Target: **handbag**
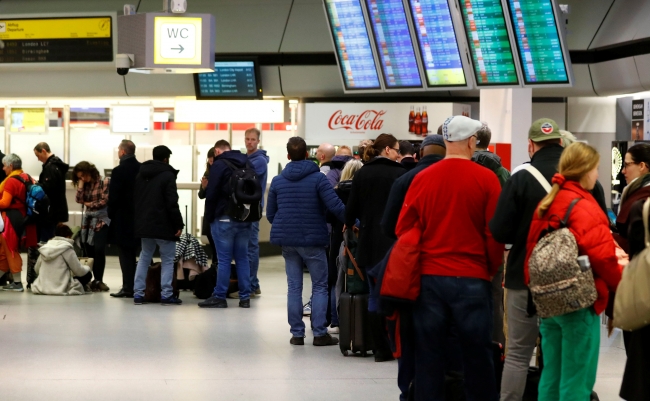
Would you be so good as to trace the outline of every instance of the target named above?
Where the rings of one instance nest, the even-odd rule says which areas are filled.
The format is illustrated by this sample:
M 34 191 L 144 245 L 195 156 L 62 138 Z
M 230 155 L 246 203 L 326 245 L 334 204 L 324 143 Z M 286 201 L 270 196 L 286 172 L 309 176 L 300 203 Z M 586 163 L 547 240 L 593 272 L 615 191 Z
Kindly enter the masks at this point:
M 650 324 L 650 230 L 648 224 L 648 220 L 650 213 L 650 198 L 644 202 L 643 211 L 643 217 L 645 236 L 645 249 L 635 256 L 625 268 L 622 275 L 616 294 L 614 306 L 614 326 L 627 331 L 634 331 Z

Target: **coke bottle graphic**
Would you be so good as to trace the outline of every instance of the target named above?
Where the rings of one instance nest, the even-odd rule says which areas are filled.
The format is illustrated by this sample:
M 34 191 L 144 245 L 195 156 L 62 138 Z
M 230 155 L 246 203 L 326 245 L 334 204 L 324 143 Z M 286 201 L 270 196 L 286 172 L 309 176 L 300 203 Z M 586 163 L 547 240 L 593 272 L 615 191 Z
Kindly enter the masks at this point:
M 422 128 L 421 130 L 422 136 L 427 136 L 428 132 L 428 118 L 427 107 L 423 105 L 423 108 L 421 120 L 421 124 Z
M 422 117 L 419 106 L 416 111 L 414 122 L 414 133 L 418 136 L 422 134 Z
M 414 123 L 415 121 L 415 117 L 414 106 L 411 106 L 410 108 L 409 119 L 409 133 L 414 133 L 415 131 Z

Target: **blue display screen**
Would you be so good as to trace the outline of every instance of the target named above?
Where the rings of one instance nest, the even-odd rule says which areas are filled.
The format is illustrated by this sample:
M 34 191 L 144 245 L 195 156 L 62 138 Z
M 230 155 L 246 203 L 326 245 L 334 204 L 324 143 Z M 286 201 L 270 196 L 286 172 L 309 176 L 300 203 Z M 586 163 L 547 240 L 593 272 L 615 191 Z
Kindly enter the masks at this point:
M 210 73 L 198 73 L 198 92 L 197 96 L 202 98 L 211 97 L 220 98 L 224 97 L 233 98 L 258 98 L 261 91 L 256 78 L 256 70 L 254 61 L 216 61 L 214 65 L 214 72 Z
M 408 24 L 406 14 L 402 0 L 366 0 L 374 38 L 383 73 L 386 89 L 405 88 L 422 88 L 422 81 Z
M 372 49 L 368 30 L 366 25 L 360 0 L 325 0 L 325 6 L 341 72 L 346 90 L 381 90 L 379 74 Z

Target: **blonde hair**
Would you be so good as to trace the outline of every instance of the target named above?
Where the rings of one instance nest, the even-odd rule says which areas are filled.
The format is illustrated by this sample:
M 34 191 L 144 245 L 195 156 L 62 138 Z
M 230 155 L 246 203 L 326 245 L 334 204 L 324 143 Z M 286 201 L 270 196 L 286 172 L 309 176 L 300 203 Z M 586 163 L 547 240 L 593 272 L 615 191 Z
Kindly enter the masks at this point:
M 598 166 L 600 160 L 600 156 L 597 150 L 591 146 L 581 142 L 576 142 L 568 146 L 563 152 L 559 164 L 559 174 L 563 175 L 567 181 L 580 181 L 585 175 Z M 560 186 L 556 182 L 547 196 L 539 204 L 537 212 L 539 217 L 542 217 L 552 204 L 560 190 Z
M 341 173 L 340 182 L 350 180 L 354 177 L 355 173 L 362 167 L 363 167 L 363 163 L 359 160 L 353 159 L 346 163 Z

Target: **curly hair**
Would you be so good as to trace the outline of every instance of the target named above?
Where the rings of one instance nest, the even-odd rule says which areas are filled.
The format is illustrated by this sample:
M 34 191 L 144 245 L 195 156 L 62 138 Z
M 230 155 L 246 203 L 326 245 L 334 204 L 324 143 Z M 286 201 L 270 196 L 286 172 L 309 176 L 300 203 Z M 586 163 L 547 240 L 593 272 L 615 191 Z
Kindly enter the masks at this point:
M 84 175 L 90 175 L 93 182 L 99 180 L 100 176 L 99 172 L 94 164 L 86 161 L 82 161 L 77 164 L 73 169 L 72 176 L 72 183 L 75 187 L 78 185 L 79 179 L 76 174 L 80 172 Z

